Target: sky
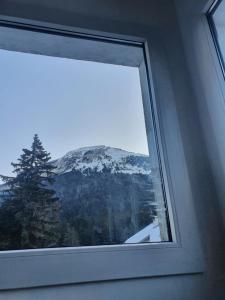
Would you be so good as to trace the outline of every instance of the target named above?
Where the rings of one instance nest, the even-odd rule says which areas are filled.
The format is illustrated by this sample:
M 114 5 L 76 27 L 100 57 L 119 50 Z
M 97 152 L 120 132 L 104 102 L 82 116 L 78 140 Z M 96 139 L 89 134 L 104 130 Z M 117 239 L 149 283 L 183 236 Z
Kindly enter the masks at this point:
M 15 162 L 21 154 L 23 148 L 30 148 L 34 134 L 37 133 L 43 143 L 44 148 L 51 153 L 51 157 L 55 159 L 64 155 L 69 151 L 86 146 L 103 145 L 115 147 L 138 153 L 148 154 L 148 150 L 143 111 L 140 83 L 138 68 L 83 61 L 10 51 L 0 50 L 0 136 L 1 140 L 0 149 L 0 174 L 11 175 L 12 169 L 11 162 Z

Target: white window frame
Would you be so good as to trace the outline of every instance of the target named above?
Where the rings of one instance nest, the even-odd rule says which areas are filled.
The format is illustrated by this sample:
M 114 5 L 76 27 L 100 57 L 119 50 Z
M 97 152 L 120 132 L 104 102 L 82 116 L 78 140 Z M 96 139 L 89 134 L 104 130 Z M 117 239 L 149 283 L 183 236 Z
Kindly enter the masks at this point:
M 137 45 L 143 49 L 145 56 L 145 66 L 139 66 L 143 97 L 148 107 L 148 114 L 152 112 L 161 164 L 161 169 L 163 176 L 172 236 L 172 242 L 146 244 L 65 248 L 10 251 L 0 251 L 0 290 L 78 283 L 121 279 L 171 275 L 190 273 L 200 273 L 204 271 L 204 261 L 197 227 L 197 223 L 192 201 L 192 195 L 180 132 L 174 101 L 173 90 L 165 57 L 161 47 L 160 38 L 156 38 L 150 33 L 145 36 L 138 37 L 94 31 L 89 30 L 10 17 L 0 16 L 0 26 L 18 29 L 27 29 L 33 31 L 43 32 L 70 37 L 77 37 L 99 41 L 115 42 L 119 45 Z
M 214 0 L 209 9 L 207 10 L 206 15 L 209 25 L 214 43 L 218 58 L 221 68 L 224 78 L 225 80 L 225 62 L 224 64 L 225 57 L 223 57 L 223 56 L 219 42 L 217 37 L 216 36 L 216 28 L 215 24 L 213 20 L 213 15 L 215 11 L 216 11 L 220 4 L 223 0 Z

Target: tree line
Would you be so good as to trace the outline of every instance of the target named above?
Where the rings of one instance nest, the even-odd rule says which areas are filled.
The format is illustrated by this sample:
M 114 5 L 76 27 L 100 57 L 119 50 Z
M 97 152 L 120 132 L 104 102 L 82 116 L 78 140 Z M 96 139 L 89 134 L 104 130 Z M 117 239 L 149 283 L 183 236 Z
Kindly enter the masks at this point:
M 21 155 L 16 163 L 12 163 L 14 176 L 11 177 L 0 175 L 5 185 L 0 198 L 0 250 L 33 249 L 40 248 L 116 244 L 120 244 L 153 221 L 157 214 L 152 178 L 148 175 L 138 174 L 134 175 L 126 174 L 111 174 L 110 170 L 105 170 L 101 173 L 97 172 L 91 173 L 87 176 L 75 170 L 65 174 L 57 175 L 49 153 L 45 150 L 37 134 L 35 134 L 30 149 L 23 149 Z
M 0 175 L 6 187 L 2 194 L 2 204 L 0 208 L 0 250 L 54 247 L 57 246 L 60 236 L 59 232 L 60 218 L 60 202 L 52 187 L 55 175 L 54 171 L 55 167 L 50 163 L 51 159 L 50 153 L 45 150 L 37 134 L 35 133 L 31 149 L 24 149 L 22 154 L 16 163 L 11 163 L 14 169 L 15 176 L 12 177 Z

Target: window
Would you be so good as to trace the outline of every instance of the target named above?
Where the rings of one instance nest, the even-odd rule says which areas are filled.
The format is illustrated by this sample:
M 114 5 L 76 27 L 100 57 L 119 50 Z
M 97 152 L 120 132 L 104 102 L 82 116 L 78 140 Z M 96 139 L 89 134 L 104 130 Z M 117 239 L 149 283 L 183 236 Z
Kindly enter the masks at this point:
M 59 56 L 44 52 L 36 54 L 23 50 L 19 52 L 6 49 L 0 49 L 0 62 L 4 75 L 0 81 L 1 99 L 1 108 L 5 111 L 0 121 L 0 134 L 4 142 L 0 150 L 1 199 L 0 214 L 0 250 L 21 250 L 25 249 L 104 245 L 169 241 L 169 234 L 162 177 L 160 172 L 152 119 L 149 118 L 150 108 L 142 102 L 150 100 L 142 98 L 139 70 L 137 67 L 89 61 Z M 135 47 L 140 60 L 144 61 L 143 51 L 141 47 Z
M 213 36 L 217 50 L 222 68 L 224 76 L 225 76 L 225 1 L 223 0 L 221 1 L 216 1 L 213 5 L 209 11 L 208 16 L 208 18 Z
M 202 272 L 204 266 L 191 199 L 192 195 L 173 97 L 173 88 L 160 42 L 149 33 L 149 37 L 135 37 L 106 33 L 97 32 L 50 24 L 40 24 L 11 19 L 0 22 L 0 59 L 1 69 L 0 92 L 1 110 L 0 131 L 2 136 L 0 166 L 1 180 L 0 203 L 1 217 L 0 261 L 1 271 L 0 289 L 10 289 L 109 280 Z M 150 65 L 151 56 L 150 45 L 155 55 Z

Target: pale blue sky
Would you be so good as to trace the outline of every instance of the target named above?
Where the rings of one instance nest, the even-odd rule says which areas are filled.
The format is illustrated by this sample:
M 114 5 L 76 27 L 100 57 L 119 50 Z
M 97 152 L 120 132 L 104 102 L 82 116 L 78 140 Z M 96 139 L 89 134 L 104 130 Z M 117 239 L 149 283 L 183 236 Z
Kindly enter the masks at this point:
M 12 168 L 9 164 L 20 156 L 22 148 L 30 147 L 34 133 L 38 133 L 45 147 L 51 154 L 53 158 L 59 158 L 69 151 L 83 146 L 106 145 L 140 153 L 148 154 L 138 69 L 136 68 L 59 58 L 0 50 L 0 134 L 1 141 L 0 152 L 0 174 L 10 175 Z

